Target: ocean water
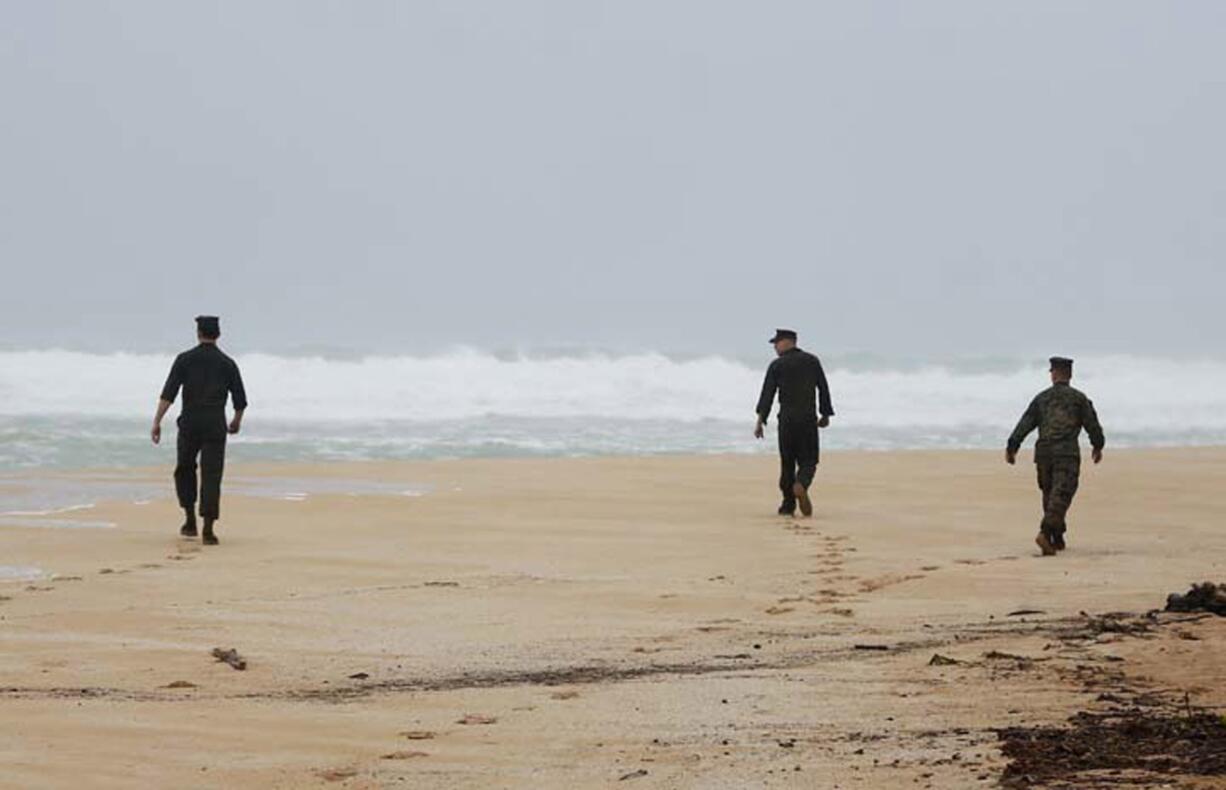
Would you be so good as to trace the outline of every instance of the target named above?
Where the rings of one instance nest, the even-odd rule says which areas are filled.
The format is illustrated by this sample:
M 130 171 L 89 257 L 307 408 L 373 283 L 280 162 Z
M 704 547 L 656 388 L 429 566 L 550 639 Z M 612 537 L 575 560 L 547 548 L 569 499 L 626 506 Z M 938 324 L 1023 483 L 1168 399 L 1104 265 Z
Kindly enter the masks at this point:
M 228 456 L 235 461 L 312 461 L 622 454 L 774 452 L 774 440 L 756 441 L 751 436 L 753 409 L 769 354 L 750 360 L 715 356 L 680 358 L 654 353 L 494 354 L 462 349 L 431 357 L 381 356 L 342 358 L 249 354 L 239 357 L 252 405 L 242 435 L 233 439 Z M 168 465 L 173 462 L 174 418 L 168 418 L 163 445 L 154 448 L 147 436 L 154 405 L 173 354 L 95 354 L 61 351 L 4 351 L 0 353 L 0 472 Z M 999 448 L 1030 398 L 1047 383 L 1044 360 L 864 361 L 825 359 L 837 416 L 822 438 L 827 448 Z M 1094 397 L 1112 446 L 1202 445 L 1226 443 L 1226 360 L 1101 356 L 1079 358 L 1077 385 Z

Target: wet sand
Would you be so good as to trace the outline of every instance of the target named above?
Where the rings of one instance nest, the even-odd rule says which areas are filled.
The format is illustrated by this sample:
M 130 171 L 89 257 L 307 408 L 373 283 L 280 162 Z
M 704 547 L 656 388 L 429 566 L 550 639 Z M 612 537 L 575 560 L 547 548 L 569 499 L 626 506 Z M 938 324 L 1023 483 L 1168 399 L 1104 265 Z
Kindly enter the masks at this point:
M 45 569 L 44 579 L 0 581 L 0 787 L 662 787 L 995 787 L 1006 768 L 997 729 L 1063 724 L 1071 715 L 1130 706 L 1226 706 L 1226 618 L 1143 615 L 1195 580 L 1226 580 L 1226 449 L 1111 451 L 1102 467 L 1087 466 L 1072 515 L 1067 554 L 1037 557 L 1038 495 L 1029 463 L 1007 468 L 998 453 L 828 453 L 819 474 L 812 520 L 775 517 L 774 459 L 763 457 L 489 461 L 232 468 L 234 476 L 364 481 L 363 497 L 330 492 L 299 499 L 227 496 L 217 549 L 177 538 L 178 513 L 169 496 L 144 505 L 107 504 L 73 516 L 117 525 L 103 530 L 0 526 L 0 566 Z M 1164 786 L 1221 787 L 1222 778 L 1184 775 L 1162 778 Z M 209 655 L 214 648 L 236 649 L 248 665 L 241 672 Z M 413 498 L 382 492 L 389 485 L 429 491 Z M 169 476 L 161 471 L 121 473 L 139 481 Z

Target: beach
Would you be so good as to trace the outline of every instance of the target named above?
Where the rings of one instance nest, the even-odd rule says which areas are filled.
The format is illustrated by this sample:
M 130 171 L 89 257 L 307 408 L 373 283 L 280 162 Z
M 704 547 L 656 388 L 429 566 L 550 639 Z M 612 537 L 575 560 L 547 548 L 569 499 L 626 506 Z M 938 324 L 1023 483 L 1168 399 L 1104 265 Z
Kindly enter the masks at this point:
M 1193 582 L 1226 580 L 1226 448 L 1109 450 L 1101 467 L 1085 463 L 1065 554 L 1041 559 L 1033 542 L 1041 510 L 1029 453 L 1013 468 L 991 451 L 829 452 L 822 457 L 812 519 L 777 517 L 777 462 L 769 454 L 231 465 L 216 548 L 179 538 L 168 468 L 55 473 L 68 481 L 102 475 L 161 493 L 147 501 L 105 501 L 70 516 L 92 527 L 54 526 L 65 514 L 40 514 L 0 523 L 0 640 L 0 787 L 337 787 L 510 788 L 988 787 L 1010 776 L 1001 729 L 1064 726 L 1075 714 L 1141 706 L 1157 715 L 1172 705 L 1222 712 L 1226 698 L 1226 618 L 1148 613 Z M 1176 770 L 1160 786 L 1215 787 L 1223 778 Z M 209 653 L 234 648 L 247 665 L 241 672 Z

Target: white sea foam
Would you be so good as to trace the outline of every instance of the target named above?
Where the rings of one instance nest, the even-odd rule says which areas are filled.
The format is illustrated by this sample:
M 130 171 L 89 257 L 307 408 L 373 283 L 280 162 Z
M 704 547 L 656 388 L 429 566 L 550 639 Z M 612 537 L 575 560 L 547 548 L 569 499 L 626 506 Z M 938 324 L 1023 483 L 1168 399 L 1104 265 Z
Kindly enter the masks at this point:
M 47 574 L 42 569 L 31 566 L 0 565 L 0 581 L 31 581 L 43 578 Z
M 115 523 L 102 521 L 21 517 L 15 514 L 0 514 L 0 527 L 41 528 L 70 529 L 111 529 L 117 527 Z
M 374 356 L 351 360 L 250 354 L 240 358 L 255 413 L 262 419 L 286 422 L 327 422 L 405 420 L 432 422 L 494 416 L 536 418 L 594 417 L 683 421 L 740 420 L 751 414 L 767 355 L 757 367 L 717 356 L 679 361 L 658 353 L 614 356 L 600 354 L 507 358 L 469 350 L 434 357 Z M 831 364 L 828 371 L 840 416 L 860 424 L 887 427 L 997 424 L 1015 417 L 1028 394 L 1042 387 L 1046 375 L 1041 361 L 979 373 L 944 365 L 911 365 L 903 369 L 846 370 Z M 146 416 L 171 360 L 170 355 L 96 354 L 61 351 L 0 351 L 0 416 L 68 415 L 114 417 Z M 1104 356 L 1079 359 L 1078 382 L 1116 422 L 1139 428 L 1190 430 L 1226 428 L 1226 361 Z
M 251 414 L 233 451 L 237 457 L 266 460 L 331 460 L 613 453 L 769 451 L 771 442 L 754 442 L 747 431 L 769 353 L 751 362 L 715 356 L 680 360 L 656 353 L 622 355 L 506 356 L 463 350 L 431 357 L 377 356 L 349 359 L 248 354 L 240 358 L 252 404 Z M 124 354 L 103 355 L 61 351 L 0 351 L 0 468 L 162 464 L 174 450 L 172 441 L 155 450 L 146 439 L 149 414 L 172 355 Z M 1044 361 L 850 366 L 826 360 L 838 417 L 823 438 L 829 447 L 999 447 L 1031 396 L 1046 384 Z M 1226 360 L 1081 355 L 1076 383 L 1094 398 L 1113 445 L 1226 443 Z

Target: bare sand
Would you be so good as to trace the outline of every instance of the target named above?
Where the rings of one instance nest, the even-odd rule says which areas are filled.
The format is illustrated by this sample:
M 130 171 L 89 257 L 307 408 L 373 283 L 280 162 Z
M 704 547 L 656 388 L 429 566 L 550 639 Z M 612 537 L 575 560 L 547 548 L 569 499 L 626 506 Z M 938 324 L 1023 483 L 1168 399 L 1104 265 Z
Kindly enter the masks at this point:
M 86 516 L 118 525 L 111 530 L 0 526 L 0 564 L 46 568 L 44 580 L 0 582 L 0 787 L 847 788 L 996 786 L 1005 767 L 998 728 L 1062 724 L 1073 714 L 1146 699 L 1226 707 L 1226 618 L 1086 618 L 1112 612 L 1145 613 L 1193 581 L 1226 577 L 1226 449 L 1111 451 L 1102 467 L 1086 466 L 1065 555 L 1041 559 L 1032 542 L 1040 514 L 1032 467 L 1007 467 L 997 452 L 827 453 L 818 475 L 813 519 L 778 518 L 774 459 L 763 457 L 514 460 L 278 467 L 233 466 L 231 477 L 273 475 L 368 480 L 429 486 L 423 497 L 320 495 L 296 502 L 228 495 L 217 549 L 179 538 L 167 470 L 129 473 L 166 478 L 166 499 L 143 505 L 105 503 Z M 213 647 L 235 648 L 249 663 L 242 672 L 209 657 Z M 1160 786 L 1220 787 L 1221 778 L 1174 775 Z M 960 663 L 933 667 L 935 653 Z

